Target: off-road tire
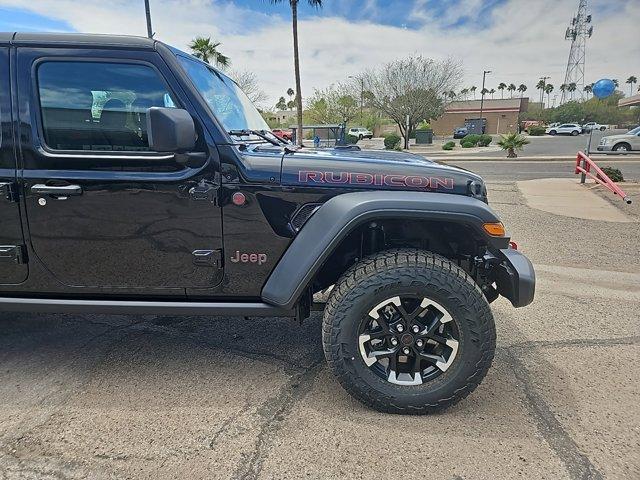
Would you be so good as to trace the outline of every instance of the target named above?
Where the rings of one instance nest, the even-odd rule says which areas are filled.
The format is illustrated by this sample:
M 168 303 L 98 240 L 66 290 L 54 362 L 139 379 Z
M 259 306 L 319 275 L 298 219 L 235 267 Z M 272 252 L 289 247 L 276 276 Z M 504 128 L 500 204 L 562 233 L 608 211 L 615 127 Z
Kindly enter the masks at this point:
M 444 257 L 425 251 L 409 249 L 399 249 L 382 252 L 363 259 L 348 269 L 336 283 L 325 307 L 323 323 L 323 347 L 328 365 L 343 387 L 352 395 L 365 404 L 381 412 L 407 414 L 423 414 L 441 411 L 466 397 L 479 385 L 490 367 L 494 356 L 496 337 L 494 320 L 488 302 L 477 285 L 465 271 Z M 371 308 L 383 300 L 403 292 L 417 292 L 436 301 L 447 309 L 457 324 L 460 336 L 458 353 L 450 368 L 439 376 L 421 385 L 396 385 L 381 378 L 368 368 L 360 353 L 358 343 L 358 330 Z

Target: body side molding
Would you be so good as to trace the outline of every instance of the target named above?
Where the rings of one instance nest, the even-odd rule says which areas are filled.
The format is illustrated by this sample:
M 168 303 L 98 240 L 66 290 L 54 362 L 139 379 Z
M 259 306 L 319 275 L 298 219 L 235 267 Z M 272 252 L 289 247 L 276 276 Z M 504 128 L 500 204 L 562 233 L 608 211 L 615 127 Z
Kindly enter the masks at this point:
M 295 317 L 296 313 L 292 310 L 285 309 L 259 302 L 187 302 L 163 301 L 96 300 L 54 299 L 36 298 L 0 297 L 0 311 L 29 312 L 56 313 L 92 313 L 115 314 L 142 314 L 171 315 L 254 316 L 261 317 L 272 316 Z
M 342 194 L 327 201 L 307 222 L 286 251 L 274 269 L 263 288 L 261 296 L 264 302 L 283 308 L 292 309 L 309 283 L 336 246 L 357 226 L 369 220 L 388 218 L 413 218 L 427 220 L 452 221 L 469 225 L 481 235 L 487 237 L 482 228 L 483 223 L 500 221 L 498 217 L 488 205 L 481 201 L 471 197 L 441 193 L 397 191 L 368 191 Z M 506 248 L 509 238 L 501 237 L 487 240 L 497 243 L 496 248 Z

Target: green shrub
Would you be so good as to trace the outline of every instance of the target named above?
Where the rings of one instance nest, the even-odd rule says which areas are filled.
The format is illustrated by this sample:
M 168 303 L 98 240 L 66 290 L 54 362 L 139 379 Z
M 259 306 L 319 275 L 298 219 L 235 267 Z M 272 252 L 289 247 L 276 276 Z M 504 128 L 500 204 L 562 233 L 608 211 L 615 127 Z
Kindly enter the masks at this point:
M 607 166 L 603 167 L 602 166 L 602 171 L 614 182 L 624 182 L 623 174 L 622 173 L 620 169 L 614 167 Z
M 357 144 L 358 140 L 359 140 L 358 137 L 351 135 L 345 134 L 345 143 L 348 145 L 352 145 Z
M 464 147 L 463 143 L 471 143 L 471 146 L 476 146 L 478 143 L 480 139 L 481 135 L 475 134 L 468 134 L 460 140 L 460 144 Z M 468 148 L 470 147 L 466 147 L 464 148 Z
M 444 150 L 453 150 L 455 146 L 455 142 L 451 141 L 447 142 L 442 146 L 443 151 Z
M 395 150 L 399 149 L 401 140 L 401 137 L 396 134 L 392 133 L 393 134 L 389 134 L 384 137 L 384 144 L 386 149 L 391 150 Z
M 492 141 L 493 140 L 491 136 L 491 135 L 486 134 L 482 134 L 479 139 L 477 145 L 481 147 L 485 147 L 489 145 Z
M 432 129 L 430 123 L 425 120 L 423 120 L 416 128 L 416 130 L 430 130 Z
M 530 126 L 528 129 L 528 134 L 531 136 L 541 136 L 545 134 L 546 130 L 544 126 Z
M 466 141 L 461 143 L 462 148 L 471 148 L 476 146 L 476 144 L 472 142 L 471 142 Z

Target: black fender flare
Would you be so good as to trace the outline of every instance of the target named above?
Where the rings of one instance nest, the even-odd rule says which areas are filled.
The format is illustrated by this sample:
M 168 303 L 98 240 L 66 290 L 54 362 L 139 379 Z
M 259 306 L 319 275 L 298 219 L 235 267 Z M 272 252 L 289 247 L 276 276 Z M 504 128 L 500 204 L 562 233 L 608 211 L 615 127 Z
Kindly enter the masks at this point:
M 261 297 L 264 302 L 278 307 L 293 308 L 313 278 L 333 251 L 348 234 L 363 223 L 374 219 L 397 218 L 412 218 L 428 220 L 442 220 L 467 224 L 483 236 L 496 248 L 507 248 L 509 237 L 490 237 L 482 227 L 483 223 L 500 222 L 499 217 L 487 204 L 475 198 L 461 195 L 440 193 L 403 191 L 382 191 L 381 190 L 341 194 L 330 199 L 309 219 L 287 249 L 270 275 L 261 292 Z

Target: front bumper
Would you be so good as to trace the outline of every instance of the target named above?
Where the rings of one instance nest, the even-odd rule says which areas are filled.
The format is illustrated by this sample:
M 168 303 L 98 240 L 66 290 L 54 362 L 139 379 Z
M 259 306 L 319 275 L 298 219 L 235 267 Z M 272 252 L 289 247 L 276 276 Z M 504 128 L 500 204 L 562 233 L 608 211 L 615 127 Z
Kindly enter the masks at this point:
M 527 257 L 518 251 L 513 249 L 499 249 L 499 256 L 500 262 L 496 267 L 496 274 L 495 279 L 498 293 L 510 300 L 514 307 L 518 308 L 528 305 L 533 301 L 535 293 L 535 272 L 532 264 Z

